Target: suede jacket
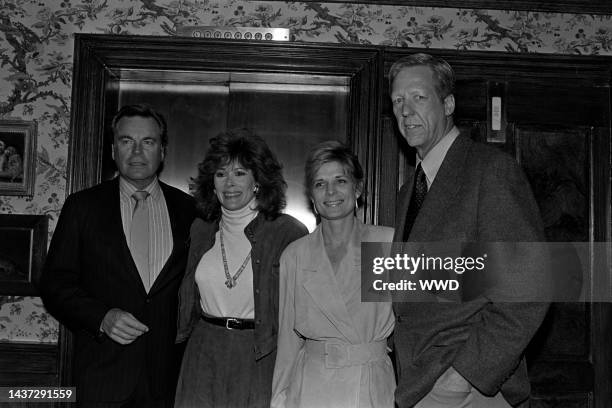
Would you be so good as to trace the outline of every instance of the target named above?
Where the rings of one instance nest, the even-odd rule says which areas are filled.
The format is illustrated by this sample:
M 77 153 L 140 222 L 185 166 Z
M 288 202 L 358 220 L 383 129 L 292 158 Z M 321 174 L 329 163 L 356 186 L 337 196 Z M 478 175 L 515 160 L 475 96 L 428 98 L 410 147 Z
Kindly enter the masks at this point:
M 279 262 L 281 254 L 288 244 L 308 233 L 306 227 L 294 218 L 288 215 L 282 214 L 273 220 L 266 219 L 260 212 L 247 226 L 244 231 L 252 247 L 253 288 L 255 320 L 255 358 L 259 359 L 274 351 L 276 347 L 278 326 L 278 312 Z M 179 311 L 176 343 L 186 341 L 201 315 L 200 294 L 195 279 L 195 272 L 202 256 L 214 246 L 216 233 L 219 229 L 219 220 L 211 223 L 197 217 L 190 228 L 190 247 L 185 275 L 179 291 Z

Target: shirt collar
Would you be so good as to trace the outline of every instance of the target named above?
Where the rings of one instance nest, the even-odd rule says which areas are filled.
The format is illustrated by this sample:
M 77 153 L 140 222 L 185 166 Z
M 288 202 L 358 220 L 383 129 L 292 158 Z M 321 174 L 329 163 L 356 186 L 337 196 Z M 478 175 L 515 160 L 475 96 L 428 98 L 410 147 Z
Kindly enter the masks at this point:
M 126 180 L 124 177 L 120 176 L 119 179 L 119 186 L 121 194 L 131 198 L 133 193 L 137 191 L 147 191 L 150 195 L 151 199 L 156 201 L 160 199 L 162 195 L 161 187 L 158 181 L 157 177 L 147 186 L 143 189 L 138 189 Z
M 420 163 L 426 176 L 428 189 L 431 187 L 445 157 L 448 151 L 455 140 L 460 134 L 459 130 L 455 125 L 433 148 L 432 148 L 422 160 L 417 155 L 416 164 Z

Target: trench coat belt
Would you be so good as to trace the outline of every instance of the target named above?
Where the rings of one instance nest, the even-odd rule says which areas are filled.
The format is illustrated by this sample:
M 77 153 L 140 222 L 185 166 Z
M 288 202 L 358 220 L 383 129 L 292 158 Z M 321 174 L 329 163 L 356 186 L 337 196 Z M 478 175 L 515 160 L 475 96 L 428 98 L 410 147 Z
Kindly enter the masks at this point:
M 306 353 L 309 358 L 319 358 L 323 360 L 326 368 L 338 368 L 362 365 L 372 362 L 382 360 L 387 357 L 387 340 L 382 340 L 369 343 L 354 344 L 338 342 L 331 342 L 308 340 L 304 344 Z

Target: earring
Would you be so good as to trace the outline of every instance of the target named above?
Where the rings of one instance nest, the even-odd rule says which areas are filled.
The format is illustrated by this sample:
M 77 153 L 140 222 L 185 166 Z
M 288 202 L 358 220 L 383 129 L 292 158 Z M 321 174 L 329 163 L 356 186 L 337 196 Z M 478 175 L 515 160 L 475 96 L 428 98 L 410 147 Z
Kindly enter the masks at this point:
M 257 195 L 259 191 L 259 185 L 255 185 L 253 191 L 255 195 Z

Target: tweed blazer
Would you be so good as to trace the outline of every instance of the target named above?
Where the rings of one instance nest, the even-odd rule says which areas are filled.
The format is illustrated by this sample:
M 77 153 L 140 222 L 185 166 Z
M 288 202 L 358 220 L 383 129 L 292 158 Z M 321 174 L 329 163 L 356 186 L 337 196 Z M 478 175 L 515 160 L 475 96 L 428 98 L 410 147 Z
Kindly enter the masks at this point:
M 516 405 L 529 398 L 530 390 L 525 361 L 523 357 L 525 348 L 542 321 L 547 310 L 548 303 L 518 302 L 497 302 L 493 299 L 481 298 L 461 303 L 440 303 L 404 302 L 396 298 L 393 303 L 397 319 L 394 338 L 399 377 L 395 400 L 400 407 L 411 407 L 430 391 L 438 377 L 452 365 L 456 370 L 484 395 L 492 396 L 500 391 L 510 404 Z M 513 158 L 495 148 L 475 142 L 461 134 L 449 149 L 413 225 L 408 241 L 417 242 L 449 241 L 470 242 L 544 242 L 543 226 L 535 200 L 525 176 Z M 408 176 L 409 181 L 399 191 L 395 242 L 401 241 L 413 187 L 414 169 Z M 514 294 L 530 289 L 524 284 L 531 278 L 540 279 L 543 266 L 534 252 L 527 267 L 517 269 L 517 273 L 529 277 L 505 288 Z

